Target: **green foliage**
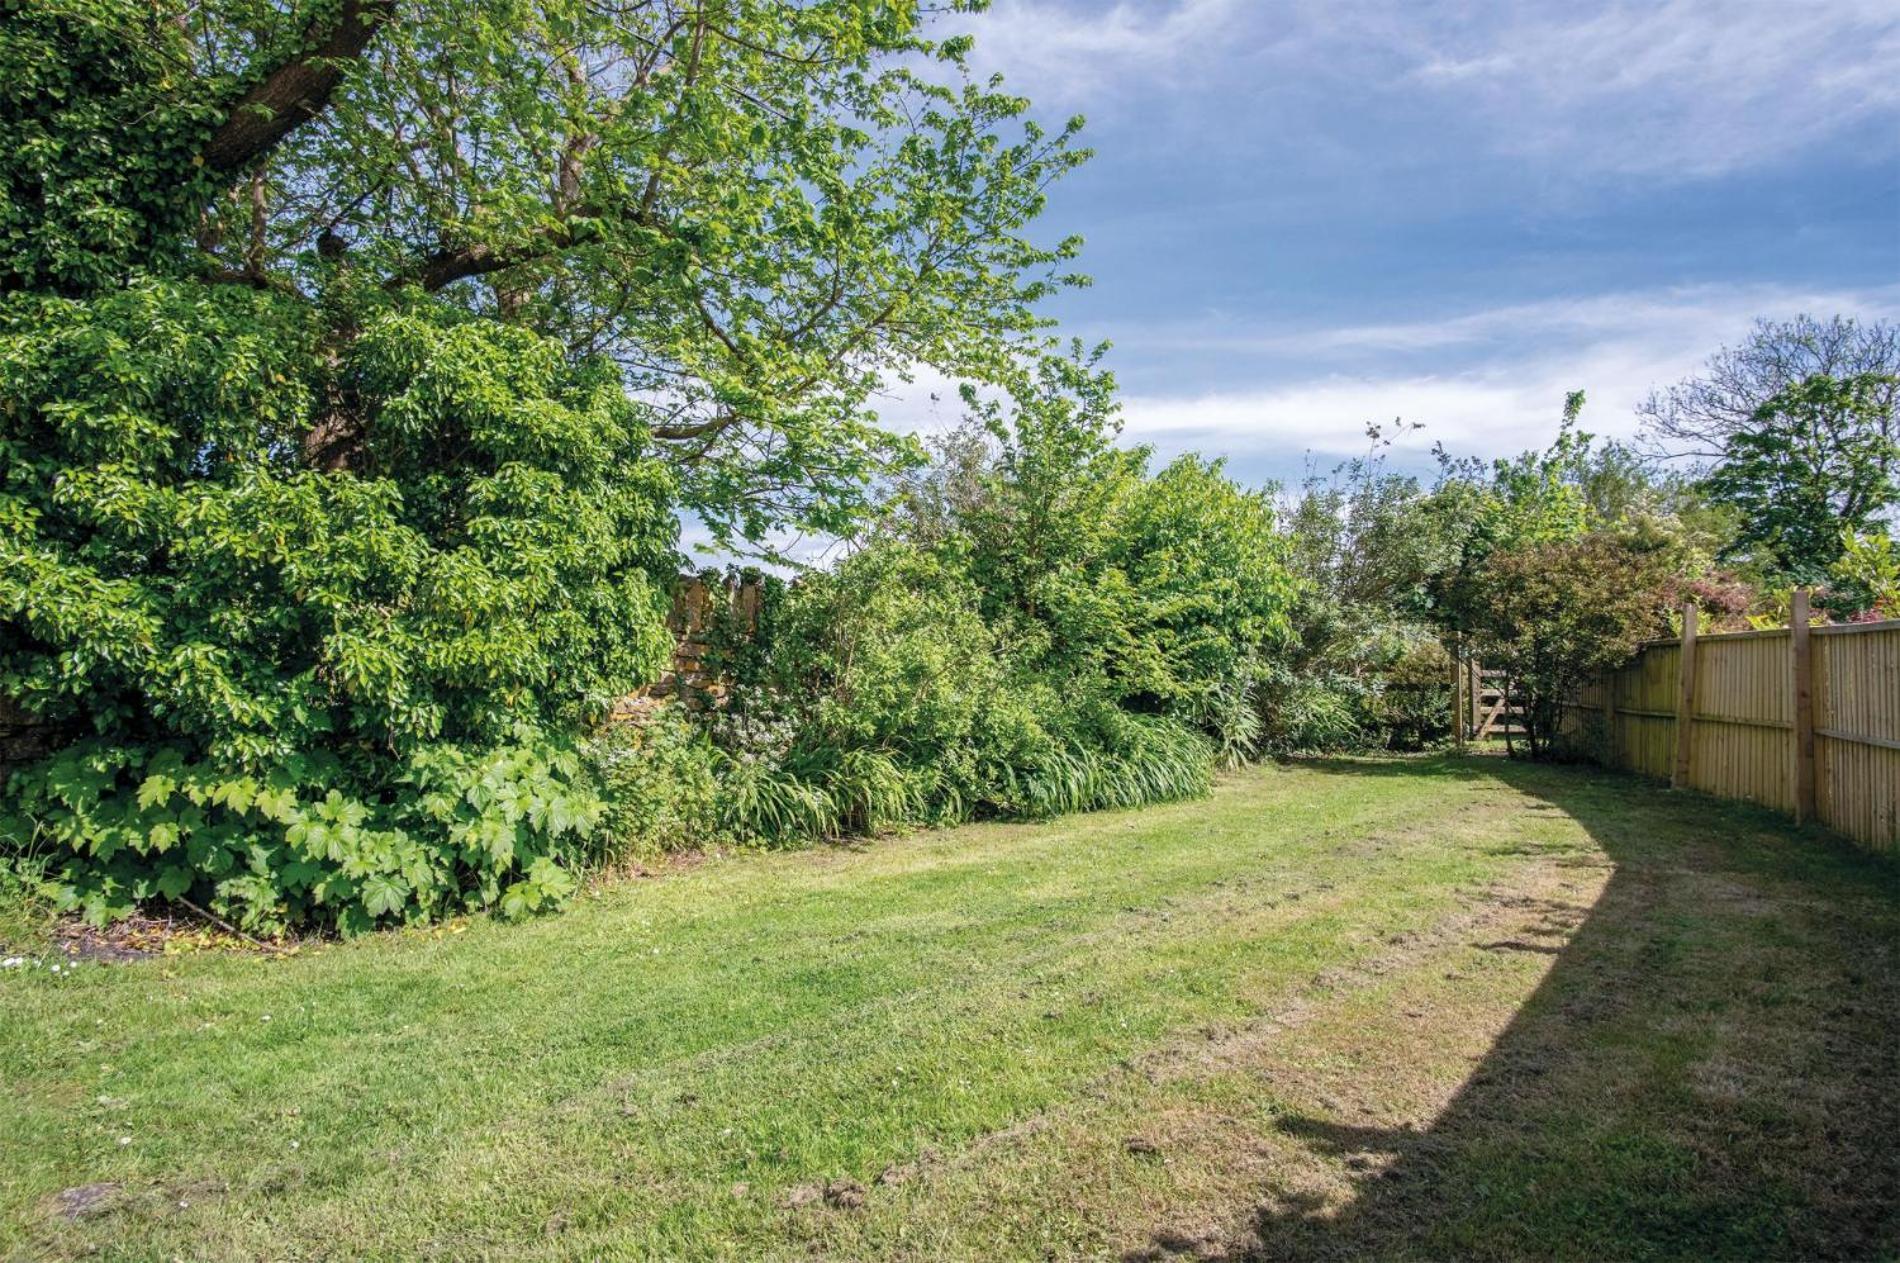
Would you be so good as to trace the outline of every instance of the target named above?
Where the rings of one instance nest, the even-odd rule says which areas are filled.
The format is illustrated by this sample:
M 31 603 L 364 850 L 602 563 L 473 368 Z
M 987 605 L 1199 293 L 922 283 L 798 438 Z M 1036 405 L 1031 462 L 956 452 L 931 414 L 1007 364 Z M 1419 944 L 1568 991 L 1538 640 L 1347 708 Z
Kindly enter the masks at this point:
M 970 400 L 994 447 L 993 455 L 959 476 L 973 485 L 927 493 L 926 501 L 945 505 L 946 521 L 925 527 L 941 537 L 936 547 L 966 566 L 985 618 L 1024 667 L 1070 683 L 1064 687 L 1191 720 L 1215 692 L 1252 672 L 1255 659 L 1285 646 L 1295 585 L 1269 497 L 1237 488 L 1219 465 L 1188 456 L 1150 476 L 1147 450 L 1116 447 L 1119 425 L 1113 377 L 1096 367 L 1101 351 L 1085 355 L 1078 346 L 1065 357 L 1048 356 L 1013 386 L 1010 402 Z
M 1849 534 L 1842 540 L 1842 554 L 1831 570 L 1833 581 L 1829 593 L 1830 606 L 1845 604 L 1855 612 L 1869 612 L 1880 618 L 1900 618 L 1900 552 L 1891 536 L 1883 532 L 1869 532 L 1862 534 Z
M 189 40 L 180 25 L 160 19 L 149 6 L 127 0 L 11 0 L 0 7 L 0 119 L 7 123 L 0 145 L 0 291 L 43 288 L 72 293 L 108 286 L 154 256 L 183 257 L 186 234 L 213 187 L 192 157 L 220 112 L 216 85 L 179 72 L 190 60 Z
M 606 805 L 594 860 L 606 864 L 654 852 L 686 850 L 719 838 L 722 756 L 702 727 L 691 722 L 675 707 L 663 705 L 641 723 L 613 723 L 586 747 Z
M 273 927 L 305 916 L 345 924 L 495 901 L 493 881 L 513 860 L 468 857 L 468 874 L 420 860 L 386 810 L 403 782 L 469 741 L 510 749 L 518 727 L 567 731 L 658 670 L 668 651 L 661 577 L 673 568 L 669 475 L 648 456 L 639 416 L 605 372 L 572 364 L 545 339 L 426 306 L 376 305 L 334 366 L 317 354 L 307 312 L 270 293 L 154 280 L 83 300 L 17 294 L 0 311 L 0 687 L 29 715 L 88 740 L 15 775 L 6 837 L 14 847 L 47 830 L 72 852 L 68 894 L 95 912 L 194 889 L 249 925 Z M 311 412 L 341 389 L 378 415 L 357 472 L 342 477 L 306 467 Z M 363 847 L 296 849 L 261 842 L 291 828 L 279 795 L 363 805 Z M 175 760 L 205 786 L 204 819 L 148 820 L 129 777 Z M 562 882 L 544 873 L 509 900 L 510 911 L 538 905 Z M 370 896 L 321 884 L 325 876 L 394 875 Z M 70 781 L 79 767 L 107 780 L 85 791 Z M 172 823 L 201 841 L 174 853 Z M 270 859 L 239 859 L 249 845 L 276 846 Z
M 1280 752 L 1326 752 L 1372 747 L 1383 744 L 1382 736 L 1372 724 L 1372 711 L 1377 695 L 1377 679 L 1342 671 L 1282 671 L 1271 673 L 1259 698 L 1268 748 Z
M 1663 554 L 1625 536 L 1598 531 L 1573 539 L 1531 543 L 1492 555 L 1474 587 L 1479 612 L 1469 635 L 1477 660 L 1506 672 L 1507 688 L 1519 704 L 1532 757 L 1548 752 L 1561 728 L 1565 709 L 1581 687 L 1605 670 L 1626 664 L 1644 639 L 1662 634 L 1665 584 L 1669 576 Z
M 1251 675 L 1241 674 L 1204 692 L 1198 700 L 1195 726 L 1207 733 L 1214 744 L 1218 764 L 1224 769 L 1235 770 L 1261 753 L 1266 735 L 1265 723 L 1258 700 L 1257 683 Z
M 762 540 L 781 523 L 838 532 L 858 520 L 870 479 L 916 458 L 915 443 L 880 426 L 869 403 L 886 376 L 924 365 L 985 380 L 1007 373 L 1015 343 L 1042 326 L 1032 306 L 1066 284 L 1079 241 L 1035 242 L 1027 234 L 1052 182 L 1081 161 L 1076 120 L 1050 131 L 1028 119 L 1028 101 L 963 67 L 968 37 L 931 28 L 935 10 L 916 2 L 731 0 L 709 7 L 554 0 L 331 0 L 313 5 L 236 0 L 48 0 L 0 5 L 0 289 L 100 292 L 148 271 L 261 287 L 309 301 L 347 275 L 372 290 L 415 285 L 453 305 L 551 337 L 575 356 L 609 355 L 628 389 L 665 417 L 653 430 L 689 506 L 723 539 Z
M 764 673 L 743 688 L 721 730 L 730 761 L 722 772 L 727 827 L 736 834 L 776 842 L 991 816 L 1039 816 L 1179 797 L 1206 788 L 1212 746 L 1174 721 L 1128 714 L 1098 693 L 1064 691 L 1048 676 L 1012 659 L 980 615 L 978 591 L 950 560 L 893 538 L 859 550 L 832 570 L 810 574 L 788 591 L 773 618 L 774 633 Z
M 1474 627 L 1484 616 L 1484 576 L 1491 555 L 1576 539 L 1597 524 L 1584 486 L 1593 438 L 1576 427 L 1585 398 L 1581 391 L 1567 395 L 1557 438 L 1547 450 L 1493 461 L 1488 469 L 1478 461 L 1453 462 L 1441 452 L 1442 478 L 1422 513 L 1445 539 L 1451 555 L 1428 579 L 1433 621 L 1456 635 Z
M 1297 634 L 1294 652 L 1265 676 L 1262 693 L 1271 747 L 1321 750 L 1367 744 L 1414 750 L 1449 733 L 1451 653 L 1514 671 L 1514 689 L 1531 701 L 1537 753 L 1546 749 L 1571 689 L 1595 668 L 1572 673 L 1557 661 L 1606 662 L 1616 657 L 1633 626 L 1659 630 L 1666 606 L 1686 596 L 1726 605 L 1748 589 L 1711 570 L 1731 523 L 1683 476 L 1659 470 L 1624 444 L 1601 444 L 1577 428 L 1584 397 L 1578 391 L 1567 398 L 1557 437 L 1549 448 L 1495 461 L 1454 460 L 1440 448 L 1441 477 L 1429 492 L 1411 478 L 1385 472 L 1383 451 L 1395 434 L 1373 426 L 1374 454 L 1346 465 L 1329 481 L 1311 480 L 1289 518 L 1296 571 L 1303 581 L 1292 615 Z M 1611 591 L 1618 564 L 1628 565 L 1625 590 Z M 1557 569 L 1539 574 L 1539 558 Z
M 471 908 L 493 908 L 513 918 L 554 905 L 574 889 L 572 869 L 601 818 L 602 804 L 576 753 L 523 734 L 521 739 L 474 747 L 438 743 L 421 747 L 398 765 L 380 797 L 356 797 L 334 787 L 349 782 L 335 756 L 298 755 L 277 761 L 261 774 L 236 772 L 179 744 L 148 746 L 83 740 L 17 777 L 5 828 L 45 858 L 59 904 L 99 923 L 152 899 L 191 900 L 252 931 L 277 932 L 292 924 L 319 923 L 351 934 L 391 920 L 421 920 Z
M 966 394 L 976 424 L 951 440 L 949 459 L 906 481 L 887 524 L 835 567 L 803 576 L 771 610 L 762 663 L 741 684 L 721 741 L 739 762 L 744 825 L 768 838 L 802 830 L 864 832 L 906 823 L 997 816 L 1028 817 L 1177 798 L 1206 790 L 1216 758 L 1230 765 L 1255 753 L 1261 736 L 1253 689 L 1263 661 L 1284 642 L 1293 584 L 1269 499 L 1237 488 L 1216 464 L 1186 457 L 1151 477 L 1145 451 L 1117 448 L 1113 378 L 1075 349 L 1028 365 L 1005 399 Z
M 576 771 L 567 747 L 621 695 L 657 676 L 671 648 L 663 621 L 682 506 L 724 539 L 758 541 L 785 524 L 841 532 L 859 522 L 877 478 L 915 463 L 917 444 L 880 426 L 867 404 L 884 380 L 923 364 L 978 380 L 1008 379 L 1078 244 L 1028 239 L 1050 182 L 1081 161 L 1074 122 L 1049 132 L 1027 119 L 1028 103 L 964 69 L 968 39 L 925 32 L 933 10 L 909 0 L 741 0 L 689 9 L 567 0 L 209 0 L 50 0 L 0 5 L 0 700 L 52 737 L 54 756 L 11 773 L 1 845 L 9 857 L 54 846 L 64 900 L 102 916 L 140 898 L 188 898 L 258 929 L 305 920 L 351 929 L 473 905 L 526 913 L 564 894 L 601 813 L 579 799 L 597 775 L 619 796 L 605 833 L 669 844 L 704 826 L 711 748 L 659 734 L 642 756 L 605 751 Z M 868 641 L 865 663 L 813 666 L 869 693 L 871 732 L 841 702 L 814 722 L 803 756 L 834 732 L 837 757 L 793 782 L 774 765 L 732 824 L 793 818 L 768 803 L 803 801 L 806 834 L 908 817 L 936 775 L 893 778 L 878 743 L 922 747 L 972 722 L 960 700 L 902 704 L 931 657 L 881 659 Z
M 1162 707 L 1188 714 L 1242 685 L 1260 654 L 1284 648 L 1291 630 L 1287 615 L 1295 585 L 1267 494 L 1242 490 L 1226 477 L 1219 462 L 1206 462 L 1186 455 L 1131 489 L 1104 548 L 1104 568 L 1122 575 L 1135 598 L 1120 611 L 1125 648 L 1112 663 L 1112 676 L 1123 695 L 1154 698 Z
M 1760 405 L 1748 423 L 1729 435 L 1722 459 L 1704 482 L 1710 497 L 1737 510 L 1741 524 L 1728 555 L 1752 560 L 1774 584 L 1819 583 L 1842 554 L 1843 533 L 1867 532 L 1900 498 L 1900 446 L 1891 434 L 1888 407 L 1895 382 L 1892 376 L 1870 373 L 1842 379 L 1817 374 L 1787 387 Z
M 722 772 L 721 826 L 730 835 L 743 840 L 755 840 L 770 844 L 793 844 L 837 836 L 840 819 L 837 806 L 825 789 L 761 757 L 738 757 L 728 762 Z
M 1387 472 L 1385 450 L 1407 429 L 1401 428 L 1369 427 L 1373 453 L 1343 465 L 1329 478 L 1310 478 L 1288 516 L 1287 531 L 1299 587 L 1290 615 L 1295 632 L 1290 652 L 1265 675 L 1261 696 L 1266 744 L 1281 750 L 1335 750 L 1370 747 L 1415 748 L 1448 733 L 1449 700 L 1426 684 L 1416 663 L 1443 658 L 1432 592 L 1446 570 L 1462 562 L 1467 523 L 1458 511 L 1476 502 L 1463 492 L 1429 496 L 1414 477 Z M 1440 686 L 1450 675 L 1449 662 L 1429 683 Z
M 938 758 L 969 740 L 986 700 L 1005 685 L 996 639 L 979 614 L 977 589 L 949 561 L 896 540 L 862 549 L 831 570 L 806 576 L 775 610 L 768 687 L 777 698 L 796 699 L 801 711 L 801 740 L 812 747 L 883 749 L 916 760 Z

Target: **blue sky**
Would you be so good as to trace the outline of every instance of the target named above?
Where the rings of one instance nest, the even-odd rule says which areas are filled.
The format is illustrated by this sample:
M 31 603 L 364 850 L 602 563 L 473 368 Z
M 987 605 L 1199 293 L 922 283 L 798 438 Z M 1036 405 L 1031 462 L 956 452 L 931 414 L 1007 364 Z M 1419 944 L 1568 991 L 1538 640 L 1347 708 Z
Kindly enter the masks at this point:
M 1288 478 L 1363 450 L 1365 423 L 1399 416 L 1425 424 L 1400 460 L 1422 464 L 1432 441 L 1489 456 L 1548 441 L 1566 389 L 1587 389 L 1586 429 L 1631 434 L 1635 401 L 1745 334 L 1753 317 L 1799 313 L 1900 317 L 1900 3 L 1895 0 L 1703 0 L 1650 3 L 1431 3 L 1409 0 L 998 0 L 987 14 L 958 20 L 977 34 L 976 66 L 999 71 L 1052 122 L 1080 111 L 1098 157 L 1056 189 L 1043 231 L 1083 234 L 1093 286 L 1051 304 L 1064 332 L 1114 342 L 1129 439 L 1225 456 L 1246 481 Z M 885 409 L 890 421 L 929 429 L 952 419 L 923 401 L 927 380 Z

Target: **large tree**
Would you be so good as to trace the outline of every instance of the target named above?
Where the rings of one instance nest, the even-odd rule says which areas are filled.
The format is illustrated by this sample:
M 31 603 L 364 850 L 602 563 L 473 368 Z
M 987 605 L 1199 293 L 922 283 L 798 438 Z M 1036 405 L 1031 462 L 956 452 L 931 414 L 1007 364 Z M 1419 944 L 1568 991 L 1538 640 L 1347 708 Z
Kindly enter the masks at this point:
M 1073 243 L 1039 246 L 1022 235 L 1051 181 L 1079 159 L 1068 130 L 1048 136 L 1023 121 L 1024 101 L 964 76 L 960 41 L 930 38 L 915 0 L 42 0 L 0 9 L 0 715 L 27 720 L 48 757 L 14 772 L 0 810 L 0 848 L 49 857 L 65 898 L 101 915 L 154 895 L 192 899 L 254 927 L 308 918 L 353 927 L 474 904 L 522 911 L 559 895 L 597 809 L 564 741 L 666 661 L 665 590 L 676 570 L 677 512 L 692 512 L 729 538 L 849 523 L 878 473 L 912 454 L 866 407 L 879 384 L 920 364 L 976 377 L 1008 374 Z
M 723 536 L 759 538 L 782 523 L 836 529 L 857 506 L 866 478 L 910 450 L 867 409 L 878 386 L 920 364 L 981 378 L 996 374 L 1077 243 L 1037 244 L 1023 235 L 1050 182 L 1080 159 L 1070 128 L 1048 135 L 1022 119 L 1026 101 L 962 74 L 963 38 L 932 38 L 920 0 L 52 0 L 7 11 L 0 103 L 20 140 L 5 157 L 10 199 L 0 215 L 0 286 L 86 291 L 161 261 L 207 280 L 317 297 L 342 287 L 418 290 L 612 360 L 680 476 L 684 503 Z M 340 399 L 306 439 L 310 464 L 336 470 L 360 460 L 369 419 Z
M 1728 436 L 1722 459 L 1703 484 L 1712 500 L 1738 510 L 1739 527 L 1728 549 L 1729 556 L 1750 562 L 1779 584 L 1823 582 L 1843 552 L 1844 540 L 1871 530 L 1886 532 L 1882 518 L 1900 499 L 1900 446 L 1890 434 L 1885 400 L 1891 397 L 1897 378 L 1870 373 L 1842 379 L 1817 375 L 1783 389 L 1759 406 L 1747 424 Z

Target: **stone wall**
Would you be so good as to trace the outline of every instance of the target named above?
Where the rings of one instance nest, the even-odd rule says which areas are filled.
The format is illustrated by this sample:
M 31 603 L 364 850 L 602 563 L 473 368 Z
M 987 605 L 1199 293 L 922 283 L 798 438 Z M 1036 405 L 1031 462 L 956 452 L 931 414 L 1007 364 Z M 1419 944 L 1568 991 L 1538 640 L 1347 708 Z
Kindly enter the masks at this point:
M 763 585 L 755 580 L 740 580 L 731 576 L 711 582 L 701 575 L 682 575 L 675 589 L 668 625 L 677 639 L 671 667 L 660 680 L 619 700 L 609 717 L 616 721 L 639 721 L 660 705 L 673 700 L 693 710 L 716 708 L 725 701 L 726 684 L 712 673 L 706 662 L 710 631 L 723 612 L 735 620 L 738 626 L 749 631 L 757 629 L 762 612 Z

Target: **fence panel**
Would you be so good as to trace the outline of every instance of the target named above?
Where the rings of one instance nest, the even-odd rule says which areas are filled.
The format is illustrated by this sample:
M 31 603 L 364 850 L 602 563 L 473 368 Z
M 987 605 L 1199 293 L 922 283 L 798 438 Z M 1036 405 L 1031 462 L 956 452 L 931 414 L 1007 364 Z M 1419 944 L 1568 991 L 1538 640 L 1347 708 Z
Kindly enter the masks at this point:
M 1607 742 L 1611 759 L 1618 764 L 1646 775 L 1668 778 L 1674 760 L 1676 683 L 1681 657 L 1680 642 L 1663 642 L 1651 645 L 1631 665 L 1609 675 L 1605 682 L 1606 700 L 1614 703 L 1606 709 Z
M 1811 636 L 1816 819 L 1855 840 L 1879 849 L 1900 848 L 1900 622 L 1814 628 Z M 1687 785 L 1713 794 L 1754 801 L 1782 811 L 1797 811 L 1793 636 L 1783 629 L 1696 637 Z M 1649 643 L 1631 664 L 1607 674 L 1578 697 L 1579 711 L 1596 717 L 1602 737 L 1600 754 L 1608 763 L 1666 779 L 1675 771 L 1682 644 L 1677 639 Z
M 1698 645 L 1696 692 L 1691 738 L 1690 786 L 1716 795 L 1744 799 L 1791 812 L 1795 807 L 1791 785 L 1793 762 L 1792 691 L 1789 634 L 1785 631 L 1704 638 Z
M 1865 628 L 1817 629 L 1814 639 L 1814 680 L 1816 719 L 1816 793 L 1819 818 L 1846 835 L 1884 847 L 1900 846 L 1900 624 L 1888 623 Z

